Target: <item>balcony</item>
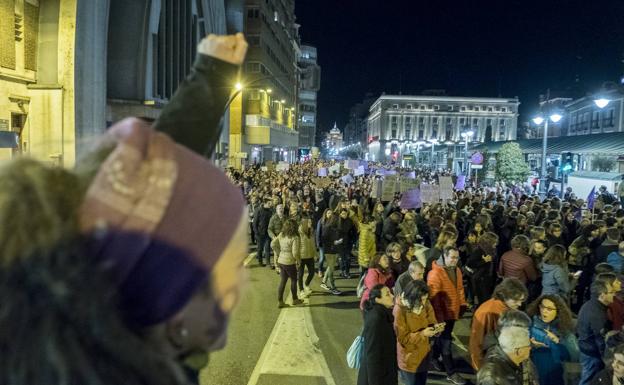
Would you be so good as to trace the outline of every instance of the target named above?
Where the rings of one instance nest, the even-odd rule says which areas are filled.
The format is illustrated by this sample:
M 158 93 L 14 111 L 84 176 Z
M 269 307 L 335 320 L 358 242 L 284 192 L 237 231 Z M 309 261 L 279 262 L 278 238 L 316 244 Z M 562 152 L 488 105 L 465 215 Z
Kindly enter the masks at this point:
M 295 130 L 291 129 L 284 125 L 275 122 L 269 119 L 259 115 L 245 115 L 245 130 L 246 142 L 251 145 L 267 145 L 285 147 L 294 147 L 298 146 L 298 141 L 299 133 Z

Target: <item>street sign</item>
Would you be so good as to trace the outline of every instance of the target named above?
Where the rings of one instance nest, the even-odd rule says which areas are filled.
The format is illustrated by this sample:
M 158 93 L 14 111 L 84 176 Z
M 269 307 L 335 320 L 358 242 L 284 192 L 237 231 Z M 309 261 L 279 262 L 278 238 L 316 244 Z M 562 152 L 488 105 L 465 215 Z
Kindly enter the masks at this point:
M 479 152 L 474 152 L 476 153 L 473 153 L 470 159 L 471 159 L 471 163 L 473 163 L 473 165 L 480 165 L 483 163 L 484 157 L 483 159 L 483 154 Z
M 483 165 L 479 164 L 472 164 L 471 167 L 473 169 L 482 169 L 483 167 Z

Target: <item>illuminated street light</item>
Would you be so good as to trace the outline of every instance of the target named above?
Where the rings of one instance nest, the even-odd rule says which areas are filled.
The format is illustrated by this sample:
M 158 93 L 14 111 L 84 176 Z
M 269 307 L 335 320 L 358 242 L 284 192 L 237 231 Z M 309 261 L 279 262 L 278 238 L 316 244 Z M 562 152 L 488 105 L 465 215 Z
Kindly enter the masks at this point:
M 468 175 L 469 174 L 468 163 L 468 142 L 470 138 L 474 135 L 474 131 L 470 130 L 461 133 L 462 138 L 464 138 L 465 145 L 464 152 L 464 175 Z
M 237 91 L 241 91 L 243 89 L 243 85 L 239 82 L 238 81 L 235 85 L 235 90 Z
M 547 120 L 541 116 L 537 116 L 531 120 L 538 126 L 544 122 L 544 129 L 542 147 L 541 167 L 540 178 L 540 189 L 539 193 L 542 199 L 544 199 L 546 195 L 546 159 L 547 147 L 548 125 L 549 120 L 555 123 L 559 122 L 563 117 L 557 113 L 552 113 Z
M 595 105 L 601 109 L 605 108 L 610 102 L 611 101 L 609 99 L 601 98 L 595 100 L 594 101 Z

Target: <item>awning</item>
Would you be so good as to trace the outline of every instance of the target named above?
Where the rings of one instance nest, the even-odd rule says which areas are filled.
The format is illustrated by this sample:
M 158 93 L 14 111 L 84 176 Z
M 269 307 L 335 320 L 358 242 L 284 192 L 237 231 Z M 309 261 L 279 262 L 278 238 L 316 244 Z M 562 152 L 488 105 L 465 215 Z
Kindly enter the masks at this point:
M 569 152 L 576 154 L 595 154 L 618 155 L 624 154 L 624 132 L 618 132 L 614 133 L 607 133 L 586 135 L 570 136 L 548 138 L 547 147 L 547 152 L 551 154 Z M 491 153 L 497 153 L 504 143 L 515 142 L 519 144 L 523 153 L 528 154 L 540 154 L 542 151 L 542 138 L 537 139 L 524 139 L 513 141 L 505 141 L 485 143 L 470 148 L 476 151 L 487 151 Z

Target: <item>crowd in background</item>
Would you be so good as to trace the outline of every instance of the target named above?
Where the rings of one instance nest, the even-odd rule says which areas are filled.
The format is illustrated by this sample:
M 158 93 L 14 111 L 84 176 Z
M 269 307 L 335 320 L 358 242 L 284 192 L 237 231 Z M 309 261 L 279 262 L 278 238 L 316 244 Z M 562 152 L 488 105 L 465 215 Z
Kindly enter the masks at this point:
M 318 168 L 331 166 L 314 160 L 281 170 L 257 166 L 228 173 L 246 195 L 249 207 L 249 230 L 256 245 L 258 263 L 279 272 L 278 307 L 285 307 L 284 292 L 289 279 L 293 306 L 310 294 L 314 274 L 319 274 L 320 288 L 334 295 L 340 295 L 334 280 L 359 275 L 358 293 L 363 314 L 363 350 L 357 384 L 397 384 L 399 376 L 404 384 L 425 384 L 429 369 L 445 373 L 449 382 L 460 385 L 466 382 L 457 369 L 452 350 L 454 324 L 468 311 L 472 314 L 469 344 L 470 360 L 479 384 L 571 384 L 580 376 L 580 384 L 615 383 L 623 376 L 624 350 L 618 341 L 623 341 L 624 302 L 619 275 L 624 261 L 624 213 L 621 200 L 600 187 L 592 210 L 568 188 L 563 198 L 552 192 L 542 201 L 528 184 L 473 186 L 455 192 L 452 200 L 409 209 L 401 208 L 401 193 L 384 202 L 372 192 L 380 176 L 373 170 L 346 182 L 338 176 L 318 177 Z M 397 173 L 412 172 L 422 182 L 435 184 L 439 176 L 450 174 L 423 169 L 396 169 Z

